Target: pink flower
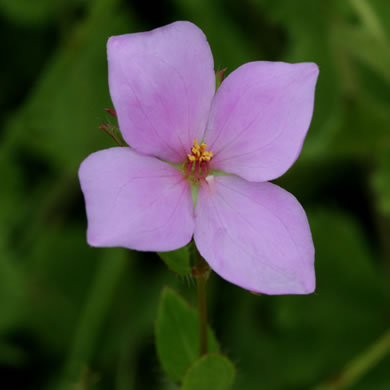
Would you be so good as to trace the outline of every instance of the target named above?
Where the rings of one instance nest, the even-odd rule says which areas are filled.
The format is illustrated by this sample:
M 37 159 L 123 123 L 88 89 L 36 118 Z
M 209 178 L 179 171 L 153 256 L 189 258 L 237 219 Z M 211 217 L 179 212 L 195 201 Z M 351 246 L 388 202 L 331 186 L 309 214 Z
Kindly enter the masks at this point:
M 215 77 L 212 54 L 205 36 L 199 28 L 188 22 L 177 22 L 152 31 L 111 37 L 108 42 L 109 88 L 123 137 L 131 147 L 117 147 L 93 153 L 80 166 L 79 177 L 85 198 L 88 221 L 87 241 L 90 245 L 100 247 L 120 246 L 142 251 L 171 251 L 186 245 L 193 237 L 200 253 L 215 272 L 228 281 L 249 290 L 269 294 L 306 294 L 315 290 L 314 250 L 310 229 L 305 212 L 294 196 L 277 186 L 268 182 L 284 174 L 298 157 L 311 120 L 318 69 L 314 63 L 251 62 L 243 65 L 229 75 L 215 94 Z M 197 192 L 196 207 L 192 196 Z

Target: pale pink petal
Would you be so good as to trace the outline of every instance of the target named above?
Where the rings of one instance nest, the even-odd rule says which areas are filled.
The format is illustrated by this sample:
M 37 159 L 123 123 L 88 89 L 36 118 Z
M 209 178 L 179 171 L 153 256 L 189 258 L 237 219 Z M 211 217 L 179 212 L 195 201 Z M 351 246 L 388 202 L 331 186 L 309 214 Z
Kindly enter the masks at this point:
M 214 153 L 212 164 L 214 169 L 236 174 L 250 181 L 265 181 L 274 179 L 282 175 L 295 161 L 299 154 L 311 120 L 313 110 L 315 86 L 318 74 L 318 67 L 312 63 L 291 64 L 279 62 L 252 62 L 241 66 L 224 80 L 217 93 L 212 107 L 205 137 L 208 149 Z
M 215 78 L 212 54 L 205 36 L 199 28 L 188 22 L 176 22 L 149 32 L 129 34 L 111 37 L 108 42 L 108 57 L 110 93 L 118 116 L 119 126 L 123 136 L 128 144 L 141 153 L 155 156 L 171 162 L 183 162 L 192 145 L 194 138 L 202 139 L 211 103 L 215 90 Z
M 267 182 L 261 183 L 250 183 L 238 177 L 218 176 L 208 179 L 208 184 L 203 183 L 199 191 L 195 216 L 195 229 L 194 238 L 199 251 L 215 272 L 228 281 L 249 290 L 267 294 L 305 294 L 313 292 L 315 288 L 314 259 L 314 249 L 310 230 L 305 212 L 294 196 L 276 185 Z
M 164 162 L 152 157 L 140 155 L 128 148 L 123 147 L 104 150 L 91 154 L 81 165 L 79 171 L 79 178 L 85 199 L 88 222 L 87 240 L 90 245 L 100 247 L 113 247 L 117 246 L 144 251 L 170 251 L 186 245 L 191 239 L 194 228 L 194 220 L 193 203 L 188 182 L 183 178 L 183 174 L 175 168 Z

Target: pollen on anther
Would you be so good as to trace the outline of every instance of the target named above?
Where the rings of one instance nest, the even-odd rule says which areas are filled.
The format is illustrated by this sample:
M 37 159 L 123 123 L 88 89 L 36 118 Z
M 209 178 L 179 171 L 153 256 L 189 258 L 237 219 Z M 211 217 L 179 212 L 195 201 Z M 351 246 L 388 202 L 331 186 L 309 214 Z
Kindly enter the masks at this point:
M 188 154 L 187 156 L 188 160 L 192 162 L 195 161 L 199 161 L 199 163 L 203 162 L 207 162 L 211 160 L 213 156 L 213 152 L 206 151 L 207 144 L 203 143 L 200 146 L 199 144 L 196 138 L 195 138 L 193 142 L 193 146 L 191 149 L 192 154 Z

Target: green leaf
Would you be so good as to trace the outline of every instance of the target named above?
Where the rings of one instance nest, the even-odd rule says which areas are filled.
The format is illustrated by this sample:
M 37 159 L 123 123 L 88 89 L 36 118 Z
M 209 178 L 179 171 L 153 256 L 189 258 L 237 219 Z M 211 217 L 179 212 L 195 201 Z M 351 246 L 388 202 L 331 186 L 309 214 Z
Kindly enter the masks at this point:
M 181 275 L 186 275 L 190 274 L 191 270 L 190 263 L 190 255 L 188 246 L 184 247 L 174 251 L 166 252 L 158 252 L 159 257 L 162 259 L 171 270 Z
M 157 352 L 162 365 L 167 374 L 172 380 L 177 381 L 182 380 L 188 369 L 198 358 L 199 348 L 198 315 L 197 311 L 189 306 L 182 297 L 169 288 L 165 288 L 162 293 L 161 299 L 157 315 L 156 330 L 156 334 Z M 213 332 L 209 328 L 208 339 L 209 352 L 218 352 L 219 348 Z
M 230 388 L 233 383 L 235 375 L 235 368 L 231 361 L 224 356 L 219 354 L 209 354 L 204 356 L 194 363 L 188 371 L 183 381 L 182 390 L 225 390 Z

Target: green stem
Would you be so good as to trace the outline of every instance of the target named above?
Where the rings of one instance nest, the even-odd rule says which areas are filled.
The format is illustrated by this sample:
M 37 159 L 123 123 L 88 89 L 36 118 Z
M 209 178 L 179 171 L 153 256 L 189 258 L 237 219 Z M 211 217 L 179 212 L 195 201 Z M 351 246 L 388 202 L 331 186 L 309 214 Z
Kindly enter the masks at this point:
M 360 378 L 372 368 L 390 352 L 390 328 L 385 334 L 365 351 L 350 362 L 338 377 L 337 380 L 316 387 L 315 390 L 342 390 L 349 388 L 358 382 Z
M 198 301 L 199 321 L 199 329 L 200 351 L 200 356 L 205 355 L 208 351 L 208 346 L 207 331 L 208 327 L 207 322 L 207 300 L 206 287 L 207 281 L 210 271 L 209 266 L 201 256 L 195 246 L 195 266 L 192 272 L 196 279 L 197 283 L 197 297 Z
M 199 321 L 200 325 L 199 329 L 200 333 L 199 332 L 200 338 L 200 356 L 201 356 L 207 353 L 207 305 L 206 288 L 206 284 L 207 280 L 205 275 L 201 275 L 196 277 L 197 281 L 198 299 Z
M 380 21 L 372 7 L 372 6 L 368 1 L 364 0 L 349 0 L 352 6 L 360 17 L 363 24 L 371 35 L 373 37 L 379 41 L 386 42 L 387 39 L 386 34 L 382 26 Z

